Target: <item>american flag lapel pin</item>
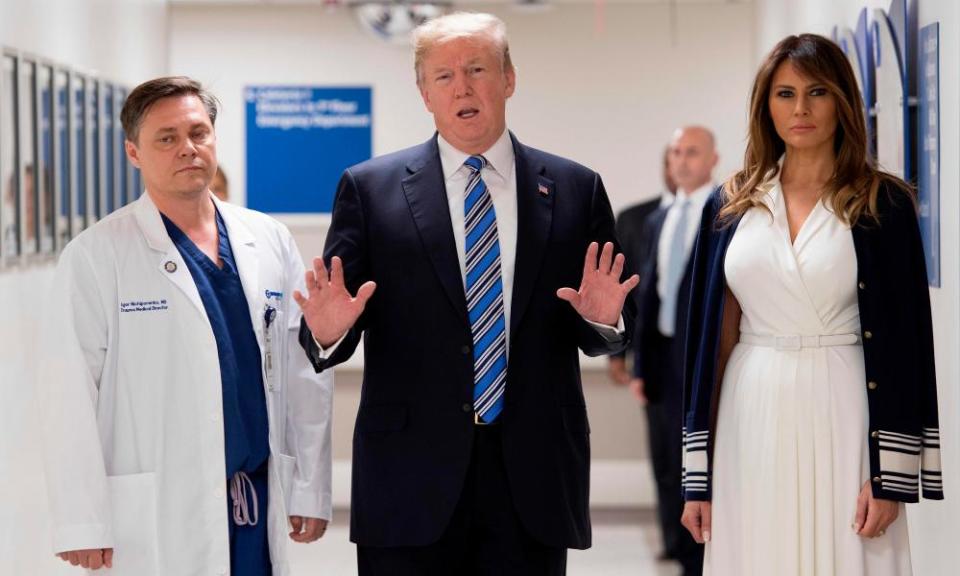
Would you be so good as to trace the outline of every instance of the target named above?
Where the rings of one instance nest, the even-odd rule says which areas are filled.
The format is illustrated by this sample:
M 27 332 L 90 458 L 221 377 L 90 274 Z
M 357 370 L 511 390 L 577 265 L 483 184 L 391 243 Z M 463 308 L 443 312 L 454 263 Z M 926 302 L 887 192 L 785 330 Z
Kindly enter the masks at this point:
M 542 183 L 538 183 L 538 192 L 541 196 L 546 197 L 549 195 L 549 189 L 545 184 L 541 182 Z

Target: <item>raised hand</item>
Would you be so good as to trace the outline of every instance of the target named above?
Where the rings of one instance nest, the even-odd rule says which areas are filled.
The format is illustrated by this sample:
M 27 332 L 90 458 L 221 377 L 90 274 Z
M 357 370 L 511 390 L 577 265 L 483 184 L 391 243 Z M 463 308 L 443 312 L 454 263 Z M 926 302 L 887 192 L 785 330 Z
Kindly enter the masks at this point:
M 337 342 L 355 323 L 363 311 L 367 302 L 377 288 L 375 282 L 369 281 L 360 286 L 355 297 L 350 295 L 344 284 L 343 264 L 339 257 L 334 256 L 331 261 L 331 269 L 329 275 L 322 259 L 314 257 L 313 264 L 314 268 L 305 273 L 307 292 L 306 297 L 298 290 L 294 291 L 293 297 L 303 312 L 304 318 L 314 337 L 322 348 L 327 348 Z
M 598 242 L 591 242 L 586 253 L 582 278 L 579 290 L 565 287 L 557 290 L 557 296 L 570 303 L 577 312 L 586 320 L 610 326 L 617 326 L 627 294 L 639 284 L 639 276 L 634 274 L 622 283 L 620 281 L 624 266 L 624 257 L 622 253 L 613 256 L 613 244 L 607 241 L 597 262 L 599 247 Z
M 58 557 L 74 566 L 80 566 L 87 569 L 96 570 L 103 568 L 112 568 L 113 548 L 105 549 L 89 549 L 68 551 L 59 553 Z

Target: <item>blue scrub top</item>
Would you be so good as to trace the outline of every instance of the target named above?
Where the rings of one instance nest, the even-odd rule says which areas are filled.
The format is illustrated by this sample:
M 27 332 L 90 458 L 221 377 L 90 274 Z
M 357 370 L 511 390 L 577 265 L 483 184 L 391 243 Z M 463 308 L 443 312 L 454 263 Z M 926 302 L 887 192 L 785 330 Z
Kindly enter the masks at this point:
M 231 573 L 236 576 L 267 576 L 271 573 L 267 537 L 267 460 L 269 456 L 269 428 L 261 368 L 261 354 L 252 325 L 248 305 L 224 223 L 218 210 L 216 216 L 219 244 L 219 257 L 223 264 L 221 269 L 189 239 L 172 221 L 162 215 L 164 224 L 170 237 L 183 257 L 196 285 L 215 337 L 221 373 L 225 450 L 226 478 L 231 479 L 238 470 L 248 473 L 257 494 L 260 521 L 254 526 L 237 526 L 230 512 Z
M 222 217 L 218 210 L 216 217 L 219 241 L 219 255 L 224 267 L 219 267 L 205 254 L 174 224 L 164 215 L 163 220 L 169 235 L 183 257 L 196 285 L 214 334 L 217 346 L 221 373 L 226 456 L 226 476 L 230 479 L 237 471 L 254 472 L 269 457 L 268 422 L 261 368 L 261 354 L 252 325 L 248 305 Z

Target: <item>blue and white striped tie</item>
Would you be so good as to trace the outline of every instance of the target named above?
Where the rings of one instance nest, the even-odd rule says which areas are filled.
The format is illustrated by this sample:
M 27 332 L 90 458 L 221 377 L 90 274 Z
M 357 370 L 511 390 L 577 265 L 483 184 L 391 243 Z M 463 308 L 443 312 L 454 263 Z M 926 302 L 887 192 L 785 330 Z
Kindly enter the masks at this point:
M 501 260 L 495 212 L 491 197 L 481 176 L 481 171 L 487 160 L 481 156 L 471 156 L 464 162 L 471 172 L 466 189 L 465 210 L 466 294 L 467 305 L 474 345 L 474 382 L 473 403 L 476 416 L 485 423 L 494 422 L 502 410 L 507 366 L 505 320 L 501 271 Z

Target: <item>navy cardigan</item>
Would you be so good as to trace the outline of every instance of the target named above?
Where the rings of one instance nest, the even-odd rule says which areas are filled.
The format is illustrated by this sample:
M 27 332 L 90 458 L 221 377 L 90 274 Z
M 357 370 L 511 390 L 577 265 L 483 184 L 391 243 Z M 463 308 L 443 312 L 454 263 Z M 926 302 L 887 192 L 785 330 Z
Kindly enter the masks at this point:
M 868 397 L 870 473 L 873 497 L 908 502 L 918 502 L 920 488 L 927 499 L 943 499 L 933 339 L 928 285 L 923 248 L 914 204 L 907 194 L 886 185 L 880 189 L 878 201 L 879 223 L 864 218 L 852 228 L 858 271 L 858 298 L 865 365 L 865 385 Z M 711 500 L 712 440 L 722 375 L 717 374 L 720 336 L 726 288 L 724 265 L 726 250 L 736 231 L 739 218 L 720 224 L 716 218 L 726 199 L 721 188 L 716 189 L 704 209 L 694 256 L 684 375 L 683 486 L 685 500 Z

